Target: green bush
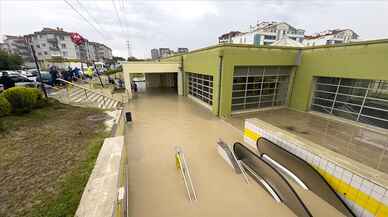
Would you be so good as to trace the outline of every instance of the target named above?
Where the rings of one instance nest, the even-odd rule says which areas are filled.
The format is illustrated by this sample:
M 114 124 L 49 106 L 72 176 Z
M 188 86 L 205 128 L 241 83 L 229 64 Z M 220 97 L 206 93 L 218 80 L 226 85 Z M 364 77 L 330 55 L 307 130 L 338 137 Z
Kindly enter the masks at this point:
M 6 116 L 10 114 L 11 112 L 11 105 L 6 98 L 0 95 L 0 117 Z
M 120 72 L 124 71 L 122 69 L 122 67 L 120 67 L 116 69 L 110 69 L 103 74 L 107 75 L 111 75 L 115 74 L 119 72 Z
M 12 112 L 17 113 L 24 113 L 29 112 L 34 108 L 41 106 L 43 99 L 42 95 L 38 89 L 34 88 L 17 87 L 13 87 L 4 91 L 4 92 L 0 94 L 5 97 L 11 105 L 12 109 Z

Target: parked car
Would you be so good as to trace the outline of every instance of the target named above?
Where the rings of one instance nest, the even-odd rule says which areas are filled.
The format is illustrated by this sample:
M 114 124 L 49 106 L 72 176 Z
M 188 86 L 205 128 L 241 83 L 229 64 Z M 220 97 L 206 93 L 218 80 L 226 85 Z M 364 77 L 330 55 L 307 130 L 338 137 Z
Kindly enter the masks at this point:
M 15 82 L 15 86 L 32 87 L 36 87 L 38 86 L 37 82 L 34 81 L 30 79 L 25 76 L 22 75 L 15 71 L 2 71 L 0 74 L 3 75 L 3 72 L 7 72 L 9 77 Z
M 51 74 L 47 71 L 40 71 L 42 79 L 42 82 L 46 84 L 50 84 L 51 82 Z M 36 80 L 36 81 L 41 82 L 38 77 Z

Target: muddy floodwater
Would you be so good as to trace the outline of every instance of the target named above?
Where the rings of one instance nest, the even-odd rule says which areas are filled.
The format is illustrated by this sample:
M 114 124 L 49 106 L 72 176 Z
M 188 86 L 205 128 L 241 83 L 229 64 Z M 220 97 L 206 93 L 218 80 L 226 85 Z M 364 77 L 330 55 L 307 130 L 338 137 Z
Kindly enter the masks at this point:
M 246 184 L 241 176 L 236 175 L 232 169 L 218 154 L 216 150 L 216 143 L 219 138 L 230 144 L 236 141 L 243 141 L 242 132 L 231 125 L 213 115 L 210 111 L 194 102 L 187 97 L 177 96 L 174 92 L 157 90 L 146 93 L 139 93 L 126 108 L 132 112 L 133 121 L 126 130 L 126 143 L 128 150 L 129 172 L 129 216 L 138 217 L 183 217 L 190 216 L 194 217 L 243 216 L 296 216 L 284 204 L 275 202 L 260 186 L 253 182 Z M 195 203 L 189 201 L 181 174 L 177 169 L 174 155 L 176 146 L 180 146 L 185 154 L 190 168 L 191 175 L 197 194 L 198 199 Z M 310 200 L 320 200 L 310 196 Z M 327 209 L 327 205 L 322 207 Z

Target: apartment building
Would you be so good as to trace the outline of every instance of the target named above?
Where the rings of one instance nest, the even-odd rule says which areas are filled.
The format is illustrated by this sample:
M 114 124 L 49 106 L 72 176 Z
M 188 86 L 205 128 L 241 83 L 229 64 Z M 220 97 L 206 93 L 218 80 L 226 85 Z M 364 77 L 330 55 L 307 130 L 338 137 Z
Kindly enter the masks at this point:
M 43 30 L 35 32 L 32 34 L 27 35 L 31 44 L 33 45 L 38 61 L 42 61 L 55 58 L 72 59 L 80 59 L 80 53 L 79 49 L 72 41 L 70 37 L 70 33 L 65 31 L 61 28 L 55 28 L 57 29 L 49 28 L 43 28 Z
M 151 58 L 154 59 L 158 59 L 160 56 L 159 50 L 157 48 L 153 48 L 152 50 L 151 48 Z
M 0 48 L 1 49 L 6 51 L 9 53 L 15 54 L 21 56 L 23 60 L 26 65 L 29 65 L 33 64 L 33 59 L 31 50 L 28 44 L 23 36 L 14 36 L 6 35 L 4 39 L 4 44 L 3 42 Z
M 85 39 L 85 43 L 79 46 L 73 43 L 70 36 L 70 32 L 66 32 L 61 28 L 43 28 L 42 30 L 23 36 L 14 36 L 6 35 L 4 41 L 1 45 L 0 49 L 4 50 L 10 53 L 16 54 L 21 56 L 27 66 L 33 66 L 33 60 L 32 53 L 30 49 L 30 44 L 34 47 L 36 56 L 38 61 L 41 65 L 43 67 L 47 66 L 46 62 L 54 62 L 59 59 L 70 61 L 81 61 L 86 63 L 90 63 L 94 61 L 104 61 L 112 59 L 112 49 L 102 43 L 92 42 Z
M 254 26 L 250 26 L 249 31 L 247 32 L 230 32 L 223 35 L 219 37 L 219 43 L 249 44 L 257 46 L 265 45 L 269 45 L 280 39 L 287 37 L 297 42 L 302 43 L 304 39 L 305 30 L 296 28 L 292 26 L 285 22 L 277 22 L 271 21 L 273 22 L 259 22 Z
M 158 48 L 160 49 L 155 48 L 151 49 L 151 58 L 153 59 L 157 59 L 167 57 L 175 54 L 179 54 L 188 53 L 189 51 L 189 49 L 187 48 L 180 47 L 175 51 L 169 48 Z
M 242 32 L 238 31 L 231 31 L 229 32 L 224 34 L 219 37 L 218 38 L 218 42 L 219 44 L 228 43 L 232 43 L 232 38 L 238 35 L 242 34 Z
M 189 51 L 189 49 L 187 48 L 178 48 L 177 51 L 177 53 L 181 54 L 182 53 L 188 53 Z
M 337 44 L 348 43 L 354 41 L 358 41 L 359 37 L 359 35 L 352 30 L 350 29 L 334 29 L 332 30 L 328 30 L 312 35 L 306 35 L 305 38 L 304 42 L 305 46 L 311 46 L 326 45 Z

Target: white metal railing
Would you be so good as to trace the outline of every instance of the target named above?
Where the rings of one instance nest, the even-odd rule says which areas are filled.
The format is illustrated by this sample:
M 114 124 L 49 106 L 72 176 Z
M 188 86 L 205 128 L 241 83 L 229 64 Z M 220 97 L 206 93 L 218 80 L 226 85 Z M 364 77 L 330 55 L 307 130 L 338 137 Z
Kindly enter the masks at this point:
M 180 147 L 177 147 L 175 148 L 176 152 L 176 156 L 177 166 L 180 170 L 184 181 L 186 190 L 190 201 L 196 201 L 197 199 L 197 197 L 195 189 L 191 178 L 189 166 L 188 165 L 184 154 Z
M 63 79 L 58 78 L 57 80 L 66 84 L 83 90 L 85 97 L 87 100 L 91 100 L 90 95 L 92 94 L 97 95 L 100 97 L 102 97 L 103 103 L 102 102 L 102 107 L 106 105 L 110 102 L 108 101 L 116 101 L 120 107 L 124 104 L 124 100 L 123 99 L 121 100 L 115 98 L 104 94 L 100 92 L 74 83 L 67 81 Z M 88 95 L 89 93 L 89 96 Z

